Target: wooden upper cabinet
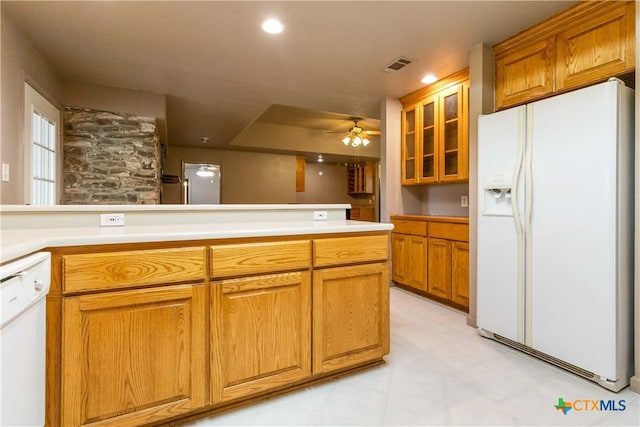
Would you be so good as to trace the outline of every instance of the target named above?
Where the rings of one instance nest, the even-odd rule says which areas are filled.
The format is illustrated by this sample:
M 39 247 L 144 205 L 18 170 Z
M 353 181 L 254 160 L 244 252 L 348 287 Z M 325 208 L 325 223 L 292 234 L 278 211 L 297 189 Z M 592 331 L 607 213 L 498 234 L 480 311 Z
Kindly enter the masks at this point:
M 401 163 L 402 184 L 404 185 L 417 183 L 418 179 L 417 170 L 418 154 L 416 148 L 416 133 L 417 113 L 418 105 L 416 104 L 403 108 L 401 122 L 402 126 L 401 147 L 401 151 L 402 165 Z
M 465 69 L 429 86 L 402 97 L 403 108 L 401 118 L 402 127 L 401 142 L 401 180 L 403 185 L 430 184 L 445 182 L 460 182 L 468 180 L 468 69 Z
M 557 62 L 556 74 L 557 88 L 559 90 L 580 86 L 628 71 L 635 67 L 635 57 L 634 50 L 635 43 L 634 4 L 623 4 L 598 16 L 594 16 L 559 33 L 556 38 Z
M 375 162 L 371 161 L 368 161 L 352 165 L 347 168 L 347 190 L 348 194 L 370 194 L 374 193 L 374 186 Z
M 496 67 L 495 98 L 495 109 L 501 109 L 529 102 L 568 90 L 607 80 L 611 77 L 622 75 L 635 69 L 635 1 L 584 1 L 516 35 L 493 46 Z
M 520 104 L 534 98 L 550 95 L 554 89 L 554 61 L 554 37 L 542 40 L 526 47 L 510 52 L 503 56 L 496 58 L 496 77 L 495 100 L 496 106 L 502 106 Z

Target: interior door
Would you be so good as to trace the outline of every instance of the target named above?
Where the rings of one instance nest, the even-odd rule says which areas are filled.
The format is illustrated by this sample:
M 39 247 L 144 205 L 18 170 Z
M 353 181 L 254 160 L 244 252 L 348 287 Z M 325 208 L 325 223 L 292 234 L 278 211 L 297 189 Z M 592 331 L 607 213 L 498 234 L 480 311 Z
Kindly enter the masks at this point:
M 201 163 L 191 163 L 183 162 L 183 200 L 184 204 L 221 204 L 221 190 L 222 168 L 221 164 Z

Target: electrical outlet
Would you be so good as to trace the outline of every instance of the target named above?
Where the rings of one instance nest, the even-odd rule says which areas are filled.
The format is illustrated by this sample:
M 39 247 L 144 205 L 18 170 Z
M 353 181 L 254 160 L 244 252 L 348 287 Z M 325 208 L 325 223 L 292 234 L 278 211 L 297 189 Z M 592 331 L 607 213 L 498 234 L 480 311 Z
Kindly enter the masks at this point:
M 10 165 L 6 163 L 2 163 L 2 182 L 9 182 L 10 180 Z
M 119 226 L 124 226 L 125 222 L 124 213 L 114 213 L 110 214 L 100 214 L 100 227 Z
M 461 196 L 461 207 L 468 207 L 468 196 L 464 195 L 465 196 Z
M 316 220 L 327 220 L 328 218 L 328 216 L 327 211 L 314 211 L 313 215 L 313 219 Z

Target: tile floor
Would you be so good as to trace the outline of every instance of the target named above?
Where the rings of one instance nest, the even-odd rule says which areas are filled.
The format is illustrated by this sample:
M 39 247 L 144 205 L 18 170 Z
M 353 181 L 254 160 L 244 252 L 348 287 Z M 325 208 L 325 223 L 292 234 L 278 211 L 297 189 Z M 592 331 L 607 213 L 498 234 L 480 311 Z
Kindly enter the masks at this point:
M 525 426 L 640 425 L 640 396 L 627 388 L 618 393 L 613 393 L 572 374 L 482 337 L 466 324 L 466 317 L 460 313 L 394 287 L 391 291 L 391 353 L 385 358 L 386 364 L 334 381 L 300 390 L 253 405 L 194 422 L 190 426 L 405 426 Z M 565 415 L 554 408 L 560 396 L 566 400 L 625 400 L 626 411 L 579 412 L 570 411 Z

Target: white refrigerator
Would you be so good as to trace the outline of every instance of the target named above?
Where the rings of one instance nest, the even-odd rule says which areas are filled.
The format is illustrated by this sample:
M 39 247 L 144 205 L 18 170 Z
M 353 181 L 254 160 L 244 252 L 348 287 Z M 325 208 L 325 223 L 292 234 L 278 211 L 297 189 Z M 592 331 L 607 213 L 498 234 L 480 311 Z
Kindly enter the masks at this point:
M 613 79 L 607 82 L 488 115 L 479 117 L 478 171 L 477 290 L 477 326 L 481 334 L 562 367 L 591 380 L 610 390 L 618 391 L 629 384 L 633 361 L 633 260 L 634 90 L 625 87 L 619 80 Z

